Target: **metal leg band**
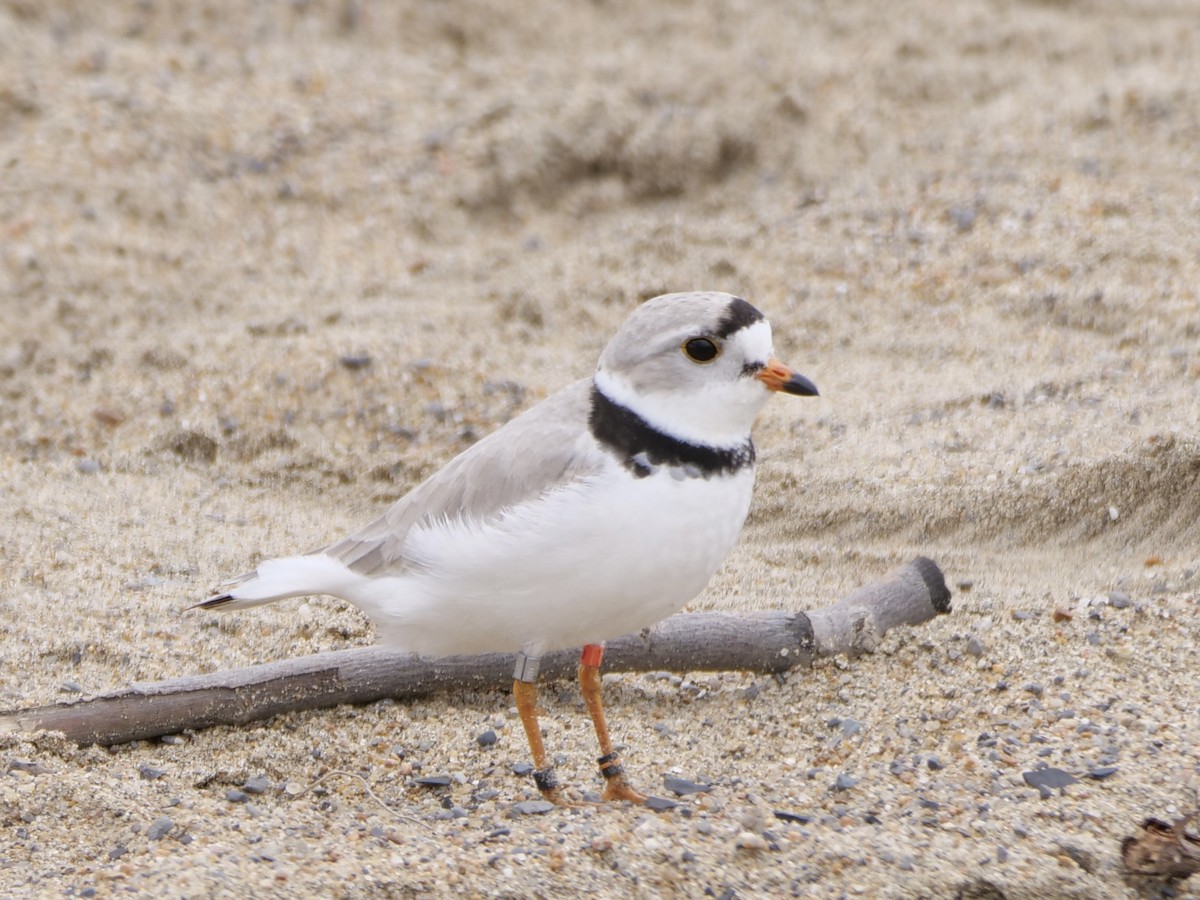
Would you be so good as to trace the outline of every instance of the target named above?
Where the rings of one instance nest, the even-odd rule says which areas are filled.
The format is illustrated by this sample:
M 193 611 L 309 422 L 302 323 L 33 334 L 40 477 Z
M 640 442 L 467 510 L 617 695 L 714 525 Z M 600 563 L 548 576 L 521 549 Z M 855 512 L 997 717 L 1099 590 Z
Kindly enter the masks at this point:
M 538 673 L 540 667 L 541 657 L 528 656 L 523 652 L 519 652 L 516 657 L 514 669 L 514 680 L 527 683 L 532 683 L 536 681 Z

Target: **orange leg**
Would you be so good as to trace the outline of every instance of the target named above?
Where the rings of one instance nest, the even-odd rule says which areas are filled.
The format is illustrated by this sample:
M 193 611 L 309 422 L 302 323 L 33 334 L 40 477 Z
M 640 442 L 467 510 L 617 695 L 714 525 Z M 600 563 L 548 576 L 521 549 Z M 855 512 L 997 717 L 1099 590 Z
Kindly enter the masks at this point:
M 533 778 L 544 798 L 558 805 L 564 804 L 553 768 L 548 761 L 542 737 L 537 710 L 537 659 L 520 654 L 517 660 L 517 666 L 513 689 L 514 698 L 532 754 L 535 768 Z
M 594 725 L 602 754 L 598 759 L 600 770 L 606 781 L 603 800 L 627 800 L 636 804 L 644 804 L 646 797 L 634 789 L 626 782 L 618 753 L 614 751 L 602 707 L 599 668 L 604 649 L 602 645 L 587 645 L 583 648 L 579 668 L 579 678 L 582 695 L 586 703 Z

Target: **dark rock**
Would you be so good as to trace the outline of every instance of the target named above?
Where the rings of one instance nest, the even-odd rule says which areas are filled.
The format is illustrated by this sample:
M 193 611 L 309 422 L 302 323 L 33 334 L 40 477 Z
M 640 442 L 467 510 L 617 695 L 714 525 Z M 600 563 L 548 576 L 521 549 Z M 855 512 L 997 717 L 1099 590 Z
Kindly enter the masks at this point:
M 431 776 L 424 776 L 413 779 L 414 783 L 425 786 L 432 787 L 443 787 L 451 785 L 451 777 L 448 775 L 435 775 Z
M 511 809 L 513 815 L 539 815 L 547 813 L 555 809 L 555 804 L 549 801 L 543 800 L 531 800 L 515 803 Z
M 646 799 L 645 804 L 646 808 L 658 812 L 667 811 L 675 808 L 679 805 L 675 801 L 665 798 L 651 796 Z
M 849 790 L 859 783 L 859 779 L 847 773 L 840 773 L 837 777 L 834 784 L 834 789 L 840 791 Z
M 497 733 L 493 729 L 489 729 L 476 736 L 476 741 L 480 746 L 487 747 L 493 746 L 497 743 L 498 739 Z
M 786 822 L 796 822 L 800 824 L 807 824 L 812 821 L 812 816 L 806 816 L 801 812 L 789 812 L 785 809 L 772 810 L 778 820 Z
M 1049 767 L 1022 773 L 1023 780 L 1032 787 L 1036 788 L 1043 792 L 1043 796 L 1048 796 L 1048 791 L 1052 789 L 1062 789 L 1079 781 L 1069 773 L 1061 769 L 1053 767 Z
M 684 779 L 668 775 L 663 777 L 664 788 L 678 796 L 682 796 L 697 793 L 710 791 L 712 788 L 712 784 L 697 783 Z
M 1118 772 L 1118 767 L 1114 766 L 1098 766 L 1090 769 L 1087 774 L 1087 777 L 1097 780 L 1105 780 Z
M 154 820 L 147 829 L 146 835 L 149 840 L 156 841 L 161 839 L 167 835 L 175 825 L 169 817 L 163 816 Z
M 165 776 L 168 773 L 164 770 L 153 767 L 147 764 L 141 764 L 138 769 L 140 777 L 146 780 L 156 780 Z
M 372 360 L 370 356 L 366 354 L 348 354 L 339 357 L 339 363 L 346 369 L 353 371 L 365 369 L 371 366 Z
M 266 792 L 270 786 L 270 780 L 264 775 L 259 775 L 248 779 L 243 786 L 242 790 L 249 794 L 260 795 Z
M 527 762 L 518 762 L 513 764 L 512 771 L 515 775 L 524 776 L 531 774 L 533 771 L 533 765 Z
M 231 803 L 246 803 L 249 799 L 249 795 L 242 790 L 234 789 L 228 789 L 225 793 L 225 799 Z

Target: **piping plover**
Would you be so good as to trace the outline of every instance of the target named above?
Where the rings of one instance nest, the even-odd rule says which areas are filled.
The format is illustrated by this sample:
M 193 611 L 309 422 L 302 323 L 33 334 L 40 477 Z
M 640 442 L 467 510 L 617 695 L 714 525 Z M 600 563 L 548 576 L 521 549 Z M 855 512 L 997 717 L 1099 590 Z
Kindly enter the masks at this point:
M 561 796 L 545 751 L 536 711 L 538 661 L 546 651 L 582 646 L 579 681 L 599 739 L 605 799 L 645 800 L 626 781 L 606 726 L 600 699 L 599 669 L 605 640 L 647 628 L 682 608 L 703 589 L 736 541 L 751 502 L 755 453 L 750 434 L 755 417 L 772 392 L 816 396 L 814 384 L 774 358 L 770 324 L 752 304 L 726 293 L 694 292 L 659 296 L 633 310 L 604 350 L 593 376 L 576 382 L 520 415 L 455 458 L 365 528 L 316 552 L 265 561 L 198 606 L 210 609 L 237 609 L 302 595 L 329 594 L 358 606 L 375 623 L 383 643 L 423 655 L 515 652 L 514 694 L 533 756 L 535 783 L 546 797 L 559 803 Z

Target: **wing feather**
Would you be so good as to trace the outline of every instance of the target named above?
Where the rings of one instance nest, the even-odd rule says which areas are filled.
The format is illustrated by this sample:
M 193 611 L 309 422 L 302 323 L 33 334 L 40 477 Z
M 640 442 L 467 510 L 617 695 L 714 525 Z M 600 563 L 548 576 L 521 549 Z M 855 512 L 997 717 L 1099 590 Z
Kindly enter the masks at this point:
M 381 517 L 360 530 L 320 551 L 338 560 L 360 575 L 400 574 L 407 567 L 404 550 L 407 537 L 414 526 L 459 517 L 471 521 L 486 521 L 508 509 L 577 478 L 598 471 L 605 459 L 588 431 L 591 379 L 584 379 L 553 395 L 469 448 L 390 507 Z

